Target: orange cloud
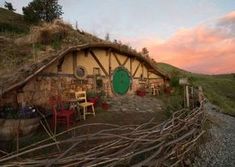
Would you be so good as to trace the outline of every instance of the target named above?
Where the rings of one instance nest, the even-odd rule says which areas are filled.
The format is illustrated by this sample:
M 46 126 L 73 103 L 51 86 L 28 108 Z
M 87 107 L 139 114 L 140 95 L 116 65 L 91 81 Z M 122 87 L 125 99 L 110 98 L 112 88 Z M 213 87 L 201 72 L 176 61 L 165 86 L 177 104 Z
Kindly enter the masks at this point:
M 168 63 L 173 65 L 193 72 L 202 73 L 212 74 L 225 73 L 235 73 L 235 12 L 232 12 L 227 15 L 217 20 L 216 24 L 214 26 L 204 25 L 200 25 L 194 28 L 188 29 L 182 29 L 176 32 L 172 37 L 165 41 L 160 43 L 151 41 L 141 46 L 146 46 L 149 50 L 151 55 L 156 61 Z

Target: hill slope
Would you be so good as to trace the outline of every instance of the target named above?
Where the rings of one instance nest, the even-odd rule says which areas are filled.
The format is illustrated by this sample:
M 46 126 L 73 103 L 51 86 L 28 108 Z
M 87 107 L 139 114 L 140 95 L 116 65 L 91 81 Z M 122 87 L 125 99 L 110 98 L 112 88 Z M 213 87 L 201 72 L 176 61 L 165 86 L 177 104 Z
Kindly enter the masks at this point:
M 223 112 L 228 114 L 231 115 L 235 116 L 235 74 L 212 75 L 195 74 L 190 72 L 188 72 L 170 65 L 163 63 L 157 63 L 158 68 L 168 73 L 168 75 L 175 74 L 179 77 L 188 77 L 192 82 L 195 86 L 201 85 L 203 88 L 206 96 L 213 104 L 217 105 L 222 108 Z
M 3 8 L 0 8 L 0 31 L 1 33 L 8 32 L 24 33 L 29 31 L 30 24 L 25 21 L 24 20 L 23 16 L 19 14 L 13 12 Z

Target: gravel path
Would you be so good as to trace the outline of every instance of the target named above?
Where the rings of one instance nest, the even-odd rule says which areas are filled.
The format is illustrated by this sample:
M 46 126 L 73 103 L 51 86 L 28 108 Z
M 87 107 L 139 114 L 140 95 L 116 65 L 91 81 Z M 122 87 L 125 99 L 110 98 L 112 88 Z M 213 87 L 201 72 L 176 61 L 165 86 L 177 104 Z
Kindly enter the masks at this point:
M 194 167 L 235 167 L 235 118 L 225 114 L 218 112 L 219 108 L 215 106 L 208 102 L 205 106 L 209 120 L 212 122 L 211 126 L 208 131 L 210 136 L 208 141 L 204 144 L 202 144 L 199 148 L 199 157 L 195 157 Z

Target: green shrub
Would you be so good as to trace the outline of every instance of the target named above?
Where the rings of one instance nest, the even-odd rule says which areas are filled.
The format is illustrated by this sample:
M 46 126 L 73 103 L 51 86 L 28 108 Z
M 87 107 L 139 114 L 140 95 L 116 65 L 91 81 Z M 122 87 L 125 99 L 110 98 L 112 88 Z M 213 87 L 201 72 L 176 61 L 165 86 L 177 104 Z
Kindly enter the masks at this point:
M 174 112 L 179 110 L 183 108 L 183 100 L 181 96 L 177 95 L 172 95 L 174 96 L 170 96 L 168 97 L 165 109 L 166 113 L 166 116 L 170 117 Z
M 174 76 L 176 77 L 172 77 L 170 81 L 170 86 L 173 87 L 179 87 L 179 77 L 178 77 Z
M 23 28 L 20 27 L 14 24 L 2 23 L 0 23 L 0 32 L 11 32 L 20 33 L 24 33 L 28 31 L 27 29 Z

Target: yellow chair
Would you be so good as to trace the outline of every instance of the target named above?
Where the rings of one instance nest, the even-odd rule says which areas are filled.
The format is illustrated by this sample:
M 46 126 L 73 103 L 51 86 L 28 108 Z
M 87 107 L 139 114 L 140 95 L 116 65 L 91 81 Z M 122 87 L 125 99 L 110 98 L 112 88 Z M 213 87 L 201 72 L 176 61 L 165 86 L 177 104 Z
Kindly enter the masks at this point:
M 87 102 L 86 91 L 81 91 L 79 92 L 75 92 L 75 96 L 77 101 L 78 101 L 78 106 L 82 108 L 83 113 L 83 117 L 84 121 L 86 119 L 86 115 L 91 114 L 93 114 L 95 116 L 94 104 L 90 102 Z M 87 111 L 88 106 L 89 107 L 91 107 L 92 111 L 90 112 Z

